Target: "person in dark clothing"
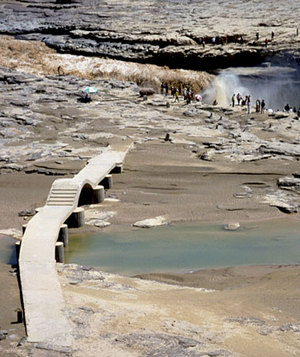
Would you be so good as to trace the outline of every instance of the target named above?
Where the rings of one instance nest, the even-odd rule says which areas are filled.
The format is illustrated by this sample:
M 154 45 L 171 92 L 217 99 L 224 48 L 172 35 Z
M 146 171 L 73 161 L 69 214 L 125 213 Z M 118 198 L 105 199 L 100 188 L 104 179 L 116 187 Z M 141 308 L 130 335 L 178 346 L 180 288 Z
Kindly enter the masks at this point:
M 64 72 L 61 66 L 58 66 L 57 70 L 58 74 L 58 76 L 64 75 Z
M 261 103 L 259 99 L 257 99 L 256 102 L 256 112 L 259 113 L 260 111 L 260 109 Z
M 284 108 L 285 111 L 289 112 L 290 111 L 290 107 L 288 103 Z
M 173 85 L 171 88 L 171 93 L 172 97 L 174 97 L 176 92 L 176 89 Z
M 265 103 L 264 99 L 262 99 L 261 104 L 261 113 L 263 113 L 265 108 Z

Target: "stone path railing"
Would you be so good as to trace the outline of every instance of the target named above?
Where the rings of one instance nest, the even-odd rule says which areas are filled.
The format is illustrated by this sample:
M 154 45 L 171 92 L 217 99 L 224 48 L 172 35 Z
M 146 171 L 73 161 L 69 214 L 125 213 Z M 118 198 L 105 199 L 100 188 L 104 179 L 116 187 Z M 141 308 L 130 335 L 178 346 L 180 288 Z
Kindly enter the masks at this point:
M 19 264 L 21 285 L 25 314 L 25 318 L 28 340 L 30 342 L 53 344 L 57 346 L 70 347 L 72 343 L 71 327 L 65 313 L 65 306 L 62 291 L 57 276 L 55 256 L 55 247 L 61 226 L 77 207 L 84 190 L 93 191 L 115 167 L 122 164 L 127 152 L 114 151 L 107 148 L 103 153 L 89 161 L 86 167 L 71 179 L 58 179 L 53 183 L 45 206 L 39 209 L 38 213 L 28 222 L 22 241 L 19 258 Z

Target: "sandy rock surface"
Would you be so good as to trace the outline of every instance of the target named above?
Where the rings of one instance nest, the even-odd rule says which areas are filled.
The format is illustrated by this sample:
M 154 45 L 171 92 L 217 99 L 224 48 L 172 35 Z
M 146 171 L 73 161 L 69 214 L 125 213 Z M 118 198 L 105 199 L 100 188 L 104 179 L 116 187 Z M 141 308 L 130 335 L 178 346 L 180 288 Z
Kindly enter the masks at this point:
M 298 303 L 294 300 L 295 292 L 294 288 L 299 274 L 299 267 L 246 267 L 242 269 L 234 268 L 223 270 L 217 269 L 178 276 L 163 274 L 151 275 L 147 277 L 167 282 L 171 285 L 151 281 L 122 277 L 75 265 L 60 267 L 60 277 L 64 290 L 65 298 L 69 307 L 68 314 L 72 322 L 75 339 L 74 356 L 92 355 L 94 348 L 101 348 L 102 356 L 148 356 L 152 355 L 185 356 L 296 356 L 300 350 L 298 335 L 300 328 Z M 189 280 L 195 288 L 187 287 Z

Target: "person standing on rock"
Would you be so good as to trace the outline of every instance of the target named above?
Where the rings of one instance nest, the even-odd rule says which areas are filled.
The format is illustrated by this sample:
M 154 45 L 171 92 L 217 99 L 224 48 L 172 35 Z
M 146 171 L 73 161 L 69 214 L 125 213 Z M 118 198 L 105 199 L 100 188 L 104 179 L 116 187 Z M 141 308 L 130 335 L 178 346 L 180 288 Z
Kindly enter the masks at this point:
M 274 36 L 274 32 L 272 30 L 271 35 L 271 40 L 273 40 Z
M 64 72 L 61 66 L 58 66 L 57 70 L 58 74 L 58 76 L 64 75 Z
M 235 94 L 233 94 L 232 99 L 232 107 L 236 106 L 235 105 Z
M 175 94 L 175 103 L 176 101 L 179 102 L 179 91 L 180 90 L 176 89 Z
M 187 94 L 186 104 L 190 104 L 193 97 L 193 93 L 191 89 L 188 89 Z
M 169 90 L 168 85 L 166 82 L 165 87 L 165 95 L 168 96 L 168 88 Z
M 262 99 L 261 104 L 261 114 L 265 113 L 264 112 L 265 107 L 265 103 L 264 99 Z
M 172 84 L 171 89 L 171 93 L 172 97 L 174 97 L 176 92 L 176 90 L 174 86 Z
M 259 38 L 259 32 L 257 32 L 256 35 L 256 39 L 258 42 Z
M 242 97 L 240 93 L 238 93 L 237 96 L 237 102 L 239 106 L 240 104 L 240 100 L 241 102 Z
M 267 48 L 268 42 L 268 38 L 266 38 L 265 41 L 265 45 Z
M 261 103 L 259 99 L 257 99 L 256 102 L 256 112 L 259 113 L 260 111 L 260 109 Z
M 249 115 L 251 112 L 251 103 L 250 96 L 251 95 L 247 96 L 246 102 L 248 113 Z
M 161 83 L 161 95 L 165 94 L 164 93 L 164 89 L 165 87 L 164 83 Z

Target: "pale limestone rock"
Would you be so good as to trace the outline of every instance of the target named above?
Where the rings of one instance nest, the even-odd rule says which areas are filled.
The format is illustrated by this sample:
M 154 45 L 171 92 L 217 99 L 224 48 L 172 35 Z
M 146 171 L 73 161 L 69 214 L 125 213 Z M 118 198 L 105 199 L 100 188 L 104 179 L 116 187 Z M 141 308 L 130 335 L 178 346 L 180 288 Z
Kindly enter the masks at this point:
M 224 225 L 224 229 L 227 230 L 234 231 L 240 228 L 240 224 L 237 222 L 232 222 L 234 223 L 229 223 Z
M 13 229 L 8 229 L 0 230 L 0 234 L 1 234 L 13 237 L 13 238 L 20 239 L 22 236 L 22 231 L 21 231 L 17 229 L 11 228 Z
M 144 228 L 150 228 L 167 224 L 166 218 L 163 216 L 158 216 L 154 218 L 151 218 L 136 222 L 132 225 L 135 227 Z

